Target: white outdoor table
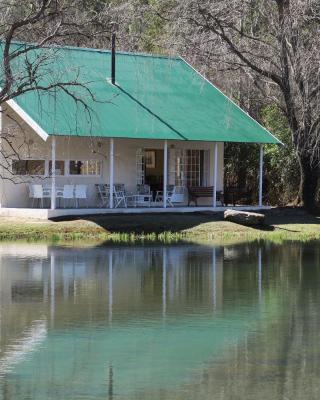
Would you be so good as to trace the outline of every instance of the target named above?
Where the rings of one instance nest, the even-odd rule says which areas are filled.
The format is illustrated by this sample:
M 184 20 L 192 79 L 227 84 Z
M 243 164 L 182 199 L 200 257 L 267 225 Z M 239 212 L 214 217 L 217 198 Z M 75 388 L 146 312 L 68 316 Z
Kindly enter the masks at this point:
M 149 208 L 151 205 L 151 203 L 153 196 L 152 194 L 133 194 L 127 196 L 127 199 L 132 199 L 134 207 L 136 207 L 139 205 L 147 205 Z

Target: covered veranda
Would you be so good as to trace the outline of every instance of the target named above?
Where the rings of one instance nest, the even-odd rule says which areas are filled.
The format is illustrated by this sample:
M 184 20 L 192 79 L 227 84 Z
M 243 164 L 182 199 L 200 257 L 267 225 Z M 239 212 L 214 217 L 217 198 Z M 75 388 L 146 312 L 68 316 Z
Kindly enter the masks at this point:
M 25 126 L 23 139 L 17 135 L 15 147 L 20 149 L 19 156 L 10 160 L 11 171 L 1 171 L 7 173 L 9 179 L 2 179 L 0 216 L 19 216 L 44 219 L 58 217 L 95 214 L 124 213 L 180 213 L 222 211 L 233 206 L 224 199 L 224 142 L 195 140 L 191 141 L 148 139 L 63 136 L 52 135 L 42 138 L 39 134 L 39 125 Z M 254 204 L 238 203 L 235 208 L 242 210 L 268 208 L 263 205 L 263 144 L 261 142 L 258 174 L 259 188 Z M 18 118 L 14 113 L 21 111 L 16 107 L 8 107 L 2 119 L 5 126 Z M 205 191 L 205 195 L 195 199 L 190 197 L 190 189 Z
M 163 141 L 163 156 L 162 187 L 154 192 L 150 190 L 150 186 L 146 180 L 146 153 L 142 147 L 136 151 L 140 153 L 143 152 L 140 159 L 141 165 L 136 159 L 136 190 L 132 190 L 132 185 L 129 186 L 131 190 L 127 190 L 126 184 L 117 182 L 115 178 L 116 172 L 115 156 L 117 140 L 114 138 L 109 138 L 109 152 L 108 157 L 109 161 L 108 182 L 100 184 L 95 184 L 97 191 L 97 203 L 98 207 L 85 208 L 81 210 L 77 207 L 62 210 L 59 212 L 48 214 L 69 215 L 73 213 L 80 215 L 87 212 L 94 213 L 130 213 L 159 212 L 160 210 L 170 212 L 185 212 L 221 210 L 228 208 L 228 204 L 225 203 L 223 197 L 223 160 L 219 163 L 219 148 L 223 150 L 223 143 L 219 146 L 218 142 L 208 144 L 211 149 L 208 154 L 212 156 L 212 162 L 208 161 L 208 166 L 213 171 L 205 171 L 211 184 L 206 187 L 212 189 L 212 198 L 205 196 L 205 203 L 200 205 L 196 204 L 191 205 L 190 201 L 189 186 L 180 184 L 176 186 L 176 175 L 172 181 L 169 176 L 170 160 L 176 168 L 177 158 L 169 159 L 169 147 L 170 143 L 167 139 Z M 61 187 L 57 187 L 56 180 L 57 179 L 55 166 L 56 154 L 56 138 L 52 136 L 52 171 L 50 192 L 50 210 L 52 211 L 63 208 L 57 205 L 57 194 L 61 191 Z M 258 201 L 256 205 L 237 205 L 242 209 L 255 209 L 263 207 L 263 145 L 260 145 L 259 174 L 259 186 Z M 138 188 L 142 186 L 145 192 L 140 192 Z M 219 164 L 222 169 L 219 171 Z M 151 145 L 146 147 L 155 147 Z M 137 168 L 141 168 L 140 172 Z M 173 172 L 177 175 L 177 171 Z
M 58 217 L 94 214 L 125 213 L 184 213 L 210 211 L 221 211 L 230 208 L 230 204 L 224 204 L 223 193 L 224 188 L 223 177 L 223 143 L 214 142 L 188 144 L 184 152 L 192 152 L 198 154 L 207 152 L 208 159 L 205 165 L 205 171 L 206 179 L 201 180 L 202 188 L 212 188 L 211 197 L 199 198 L 197 204 L 189 201 L 188 186 L 177 182 L 177 175 L 181 176 L 182 171 L 176 171 L 177 161 L 181 154 L 181 148 L 177 149 L 177 142 L 167 140 L 154 142 L 138 141 L 131 142 L 127 140 L 125 146 L 123 140 L 115 138 L 94 141 L 81 139 L 72 140 L 70 145 L 70 139 L 52 136 L 45 144 L 48 150 L 44 164 L 48 170 L 43 177 L 35 176 L 20 176 L 20 181 L 14 182 L 8 181 L 2 185 L 6 192 L 2 199 L 2 206 L 0 210 L 0 215 L 7 216 L 19 216 L 44 219 Z M 92 148 L 100 148 L 100 154 L 95 150 L 85 151 L 85 155 L 77 158 L 89 159 L 92 151 L 99 170 L 98 176 L 74 175 L 70 173 L 70 160 L 65 161 L 66 155 L 62 149 L 70 155 L 69 146 L 77 152 L 77 141 L 85 148 L 91 143 Z M 151 190 L 145 176 L 146 168 L 144 164 L 146 157 L 146 151 L 141 152 L 144 148 L 162 154 L 163 159 L 161 175 L 162 181 L 160 185 L 156 186 L 156 190 Z M 236 209 L 263 209 L 263 145 L 261 145 L 259 165 L 259 191 L 255 205 L 238 204 Z M 78 200 L 75 196 L 75 189 L 79 186 L 83 186 L 85 194 Z M 41 195 L 34 198 L 31 191 L 34 186 L 41 187 Z M 10 202 L 4 203 L 10 192 L 16 203 Z M 64 192 L 67 187 L 69 191 L 72 186 L 72 192 L 64 200 Z M 138 191 L 139 187 L 147 188 L 147 192 L 142 193 Z M 37 153 L 32 157 L 37 160 Z M 178 188 L 180 192 L 174 193 Z

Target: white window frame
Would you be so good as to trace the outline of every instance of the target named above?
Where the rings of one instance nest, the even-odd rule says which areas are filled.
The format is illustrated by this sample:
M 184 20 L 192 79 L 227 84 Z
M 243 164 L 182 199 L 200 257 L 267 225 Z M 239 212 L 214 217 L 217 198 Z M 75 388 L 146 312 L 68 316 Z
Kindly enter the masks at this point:
M 47 177 L 48 168 L 47 170 L 48 165 L 47 160 L 43 158 L 39 157 L 25 157 L 21 158 L 12 158 L 11 161 L 11 165 L 10 167 L 11 173 L 13 176 L 22 177 L 26 177 L 43 178 Z M 44 161 L 44 174 L 32 174 L 34 175 L 27 174 L 21 175 L 23 174 L 14 174 L 13 171 L 13 162 L 16 161 Z
M 179 186 L 186 186 L 190 184 L 190 182 L 187 182 L 188 153 L 189 151 L 194 152 L 200 152 L 197 156 L 191 153 L 191 158 L 199 157 L 198 170 L 194 172 L 197 174 L 197 182 L 196 186 L 199 186 L 201 184 L 204 186 L 208 186 L 209 179 L 210 153 L 209 149 L 183 149 L 179 148 L 181 149 L 177 149 L 175 156 L 175 184 Z M 201 151 L 204 154 L 203 159 L 203 165 L 201 165 Z M 177 168 L 181 168 L 180 178 L 177 175 L 178 171 Z M 203 172 L 202 183 L 201 181 L 201 168 L 203 168 Z M 178 167 L 178 156 L 181 160 L 181 161 Z M 195 185 L 194 178 L 192 184 Z M 195 164 L 190 167 L 197 165 Z
M 103 173 L 103 160 L 99 159 L 84 159 L 82 158 L 78 160 L 76 160 L 73 158 L 71 159 L 69 159 L 65 160 L 65 175 L 63 175 L 67 177 L 78 178 L 101 178 Z M 80 162 L 88 161 L 92 161 L 99 162 L 100 164 L 100 174 L 91 175 L 85 174 L 87 175 L 79 174 L 71 174 L 70 171 L 70 162 L 73 161 L 82 161 Z
M 67 176 L 66 171 L 66 165 L 70 165 L 68 164 L 66 164 L 66 160 L 62 159 L 55 159 L 56 163 L 59 162 L 63 162 L 64 164 L 64 174 L 59 175 L 55 175 L 59 177 L 63 177 Z M 46 167 L 46 176 L 51 178 L 52 174 L 50 174 L 50 161 L 52 162 L 52 159 L 46 160 L 46 162 L 47 166 Z M 56 169 L 57 171 L 57 166 Z
M 145 148 L 137 148 L 136 151 L 136 184 L 145 184 Z

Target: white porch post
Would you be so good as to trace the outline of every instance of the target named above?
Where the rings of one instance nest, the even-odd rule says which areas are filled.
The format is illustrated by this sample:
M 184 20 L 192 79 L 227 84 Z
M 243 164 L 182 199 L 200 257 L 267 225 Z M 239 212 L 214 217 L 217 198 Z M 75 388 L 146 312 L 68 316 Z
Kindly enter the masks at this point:
M 215 142 L 214 149 L 214 161 L 213 180 L 213 207 L 216 208 L 217 202 L 217 194 L 216 196 L 217 189 L 217 185 L 218 167 L 218 144 L 219 143 Z
M 263 146 L 261 143 L 260 148 L 260 154 L 259 173 L 259 207 L 262 207 L 263 203 L 262 204 L 263 200 L 263 159 L 264 155 Z
M 164 157 L 163 182 L 163 207 L 166 208 L 167 208 L 167 185 L 168 159 L 168 143 L 166 139 L 164 142 Z
M 56 209 L 56 140 L 55 136 L 52 136 L 52 146 L 51 148 L 52 152 L 51 157 L 52 161 L 51 178 L 51 209 L 54 210 Z
M 112 209 L 114 205 L 113 203 L 114 183 L 114 139 L 110 137 L 109 159 L 110 163 L 109 174 L 109 180 L 110 192 L 109 205 L 110 209 Z

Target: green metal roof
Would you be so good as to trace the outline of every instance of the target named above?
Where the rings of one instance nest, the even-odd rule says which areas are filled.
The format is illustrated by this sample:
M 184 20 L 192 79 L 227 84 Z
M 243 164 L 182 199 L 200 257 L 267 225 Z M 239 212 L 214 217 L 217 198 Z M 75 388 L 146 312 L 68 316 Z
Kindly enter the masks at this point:
M 46 85 L 51 82 L 76 80 L 86 85 L 95 99 L 81 86 L 68 87 L 73 94 L 84 101 L 90 111 L 80 102 L 76 102 L 60 88 L 50 91 L 31 91 L 16 98 L 18 105 L 46 132 L 51 135 L 91 136 L 102 137 L 188 140 L 257 143 L 280 143 L 274 136 L 243 111 L 182 59 L 139 54 L 118 52 L 116 56 L 116 87 L 110 83 L 111 69 L 111 52 L 107 51 L 68 47 L 50 47 L 35 50 L 28 54 L 29 63 L 47 57 L 46 63 L 40 62 L 39 72 L 41 76 L 39 82 Z M 14 67 L 15 73 L 24 74 L 26 65 L 24 56 L 19 58 Z M 18 48 L 26 44 L 14 44 Z

